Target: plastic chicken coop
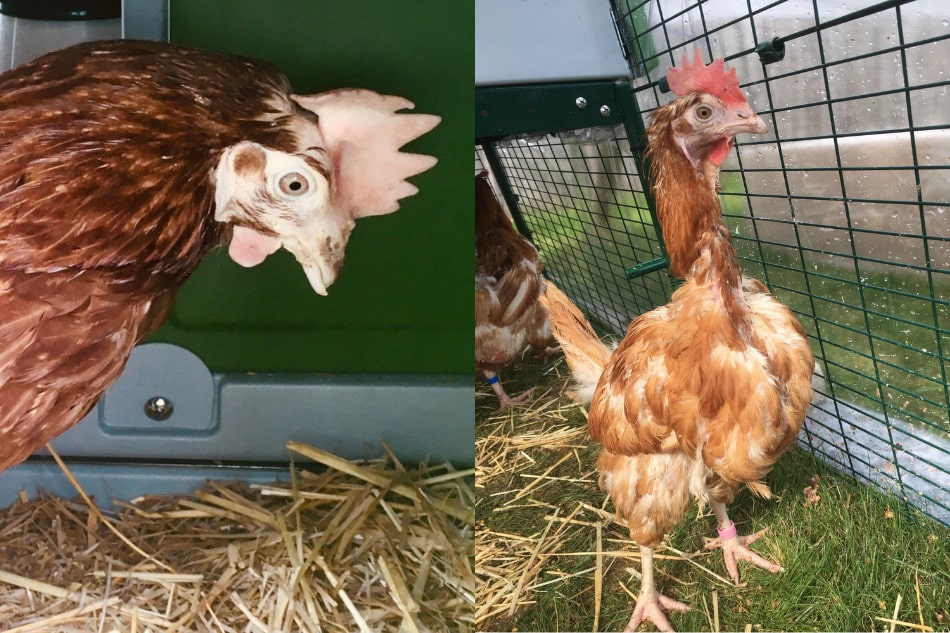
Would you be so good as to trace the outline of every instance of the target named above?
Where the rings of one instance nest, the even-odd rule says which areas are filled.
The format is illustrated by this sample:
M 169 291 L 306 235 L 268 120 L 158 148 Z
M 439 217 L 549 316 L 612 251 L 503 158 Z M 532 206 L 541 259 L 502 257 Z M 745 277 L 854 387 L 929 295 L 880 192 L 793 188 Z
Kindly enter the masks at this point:
M 563 7 L 557 17 L 546 3 L 476 3 L 476 169 L 489 166 L 518 228 L 538 246 L 548 274 L 603 329 L 621 336 L 632 317 L 666 302 L 673 287 L 642 168 L 645 124 L 653 108 L 672 99 L 661 81 L 670 66 L 698 47 L 706 61 L 721 56 L 736 72 L 752 106 L 769 125 L 768 134 L 741 137 L 723 169 L 721 201 L 745 273 L 761 280 L 797 314 L 816 353 L 815 399 L 798 442 L 827 462 L 950 525 L 950 212 L 950 111 L 945 105 L 950 84 L 950 15 L 943 0 L 870 0 L 842 3 L 813 0 L 592 0 Z
M 345 265 L 327 297 L 316 296 L 293 257 L 281 252 L 254 269 L 240 269 L 221 251 L 210 256 L 181 290 L 169 320 L 151 340 L 136 349 L 124 374 L 82 423 L 53 442 L 84 486 L 102 504 L 143 494 L 189 490 L 208 478 L 270 481 L 286 472 L 288 440 L 303 442 L 348 459 L 382 456 L 382 440 L 403 462 L 474 464 L 473 395 L 469 375 L 472 360 L 470 275 L 473 216 L 449 211 L 472 207 L 469 177 L 472 83 L 457 81 L 458 64 L 471 73 L 473 20 L 471 6 L 447 6 L 440 12 L 403 11 L 396 5 L 265 3 L 242 0 L 189 1 L 127 0 L 122 12 L 94 28 L 84 23 L 62 32 L 59 25 L 0 15 L 5 54 L 12 63 L 25 60 L 24 48 L 45 32 L 52 50 L 86 39 L 130 38 L 164 40 L 263 59 L 285 72 L 297 92 L 305 94 L 345 87 L 362 87 L 411 99 L 418 111 L 442 116 L 440 126 L 405 149 L 438 157 L 438 166 L 412 180 L 420 193 L 402 201 L 398 213 L 359 221 L 348 245 Z M 41 488 L 70 497 L 76 494 L 55 464 L 40 456 L 0 475 L 0 505 L 8 504 L 20 490 Z M 173 411 L 165 420 L 148 416 L 145 405 L 158 396 L 173 403 Z

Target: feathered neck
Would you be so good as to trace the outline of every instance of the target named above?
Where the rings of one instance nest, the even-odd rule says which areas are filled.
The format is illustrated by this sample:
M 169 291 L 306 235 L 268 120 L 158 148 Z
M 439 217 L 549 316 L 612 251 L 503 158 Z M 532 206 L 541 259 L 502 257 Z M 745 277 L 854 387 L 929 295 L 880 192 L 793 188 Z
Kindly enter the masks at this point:
M 667 253 L 670 260 L 670 274 L 676 277 L 686 277 L 701 282 L 714 282 L 728 288 L 739 288 L 741 274 L 728 230 L 722 220 L 721 206 L 717 192 L 718 188 L 719 167 L 709 161 L 701 161 L 698 170 L 683 153 L 673 137 L 673 122 L 681 113 L 683 108 L 679 99 L 656 110 L 647 131 L 648 141 L 646 156 L 650 162 L 650 184 Z

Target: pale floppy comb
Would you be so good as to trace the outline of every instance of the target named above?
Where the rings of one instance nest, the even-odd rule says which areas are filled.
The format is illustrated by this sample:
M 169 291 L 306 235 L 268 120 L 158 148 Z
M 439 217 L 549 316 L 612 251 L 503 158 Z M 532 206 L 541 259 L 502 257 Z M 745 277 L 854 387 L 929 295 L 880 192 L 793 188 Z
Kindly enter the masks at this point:
M 695 92 L 703 92 L 713 95 L 726 103 L 741 104 L 747 103 L 746 98 L 740 90 L 735 68 L 725 71 L 724 59 L 715 59 L 708 66 L 704 64 L 700 50 L 696 47 L 693 62 L 688 62 L 686 54 L 682 55 L 682 66 L 670 68 L 667 74 L 667 80 L 670 90 L 679 97 Z

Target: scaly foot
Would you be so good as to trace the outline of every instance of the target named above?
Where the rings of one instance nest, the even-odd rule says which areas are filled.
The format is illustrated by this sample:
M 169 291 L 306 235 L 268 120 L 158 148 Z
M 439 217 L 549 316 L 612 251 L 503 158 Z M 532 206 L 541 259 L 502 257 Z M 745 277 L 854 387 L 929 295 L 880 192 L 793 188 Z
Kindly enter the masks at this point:
M 747 547 L 749 545 L 760 538 L 767 531 L 764 529 L 747 536 L 737 536 L 734 524 L 730 521 L 728 526 L 724 528 L 718 528 L 719 537 L 706 543 L 706 549 L 722 548 L 726 567 L 730 577 L 734 583 L 739 584 L 738 560 L 743 560 L 773 573 L 784 570 L 782 567 L 764 558 Z
M 633 614 L 624 631 L 629 632 L 635 632 L 644 621 L 650 622 L 661 631 L 674 631 L 664 612 L 671 610 L 682 612 L 690 611 L 690 607 L 684 603 L 674 600 L 655 591 L 641 590 L 637 600 Z
M 504 392 L 498 395 L 500 405 L 498 410 L 503 410 L 513 406 L 520 406 L 528 403 L 527 402 L 533 395 L 535 388 L 532 388 L 518 395 L 513 397 Z
M 497 372 L 487 369 L 483 371 L 487 384 L 491 386 L 499 401 L 499 410 L 504 410 L 510 407 L 522 405 L 533 396 L 534 388 L 528 390 L 514 397 L 508 395 L 501 383 Z

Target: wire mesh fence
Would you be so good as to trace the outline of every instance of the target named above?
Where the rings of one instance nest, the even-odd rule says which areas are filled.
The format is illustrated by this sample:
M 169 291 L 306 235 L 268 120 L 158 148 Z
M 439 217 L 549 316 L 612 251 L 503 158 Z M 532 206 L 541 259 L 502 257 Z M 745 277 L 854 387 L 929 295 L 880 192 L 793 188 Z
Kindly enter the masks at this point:
M 637 173 L 637 169 L 622 127 L 596 128 L 554 136 L 519 137 L 494 144 L 492 148 L 503 157 L 505 177 L 517 194 L 517 212 L 524 221 L 545 263 L 547 274 L 561 281 L 582 308 L 606 329 L 623 333 L 631 316 L 666 302 L 671 284 L 665 275 L 645 275 L 628 280 L 624 267 L 661 258 L 662 248 Z
M 794 310 L 809 335 L 818 363 L 816 398 L 799 441 L 821 458 L 950 524 L 950 392 L 947 367 L 950 354 L 950 153 L 950 109 L 946 108 L 950 54 L 950 21 L 941 0 L 912 0 L 841 4 L 802 0 L 728 2 L 685 0 L 613 0 L 613 10 L 633 74 L 634 124 L 492 139 L 481 144 L 495 172 L 503 172 L 509 207 L 540 250 L 548 273 L 601 327 L 620 335 L 633 317 L 667 301 L 672 285 L 668 275 L 654 264 L 664 256 L 640 174 L 643 137 L 637 135 L 652 109 L 672 98 L 658 87 L 668 68 L 698 46 L 705 58 L 724 57 L 736 69 L 751 105 L 770 124 L 768 134 L 742 139 L 721 170 L 723 213 L 746 273 L 767 283 L 775 295 Z

